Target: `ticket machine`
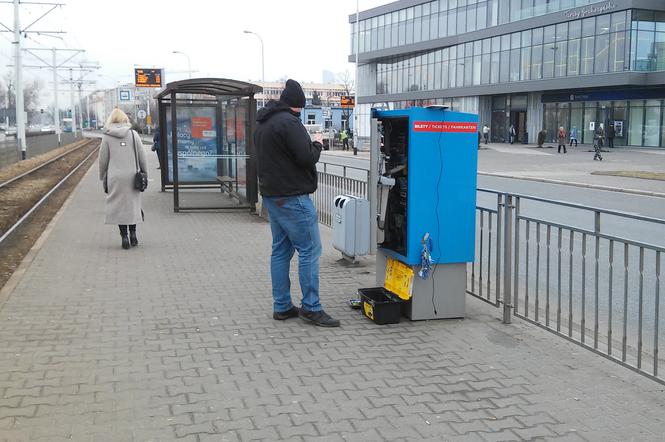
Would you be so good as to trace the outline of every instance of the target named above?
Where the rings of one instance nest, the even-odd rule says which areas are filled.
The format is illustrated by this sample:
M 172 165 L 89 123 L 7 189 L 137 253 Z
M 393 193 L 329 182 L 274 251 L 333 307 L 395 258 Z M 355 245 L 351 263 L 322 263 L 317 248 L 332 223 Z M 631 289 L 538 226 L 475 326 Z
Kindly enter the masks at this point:
M 478 115 L 450 111 L 443 107 L 415 108 L 400 110 L 372 110 L 372 160 L 378 167 L 374 177 L 378 183 L 376 196 L 377 284 L 399 295 L 405 302 L 403 312 L 411 320 L 458 318 L 465 317 L 466 266 L 474 260 L 475 240 L 476 186 L 478 139 Z

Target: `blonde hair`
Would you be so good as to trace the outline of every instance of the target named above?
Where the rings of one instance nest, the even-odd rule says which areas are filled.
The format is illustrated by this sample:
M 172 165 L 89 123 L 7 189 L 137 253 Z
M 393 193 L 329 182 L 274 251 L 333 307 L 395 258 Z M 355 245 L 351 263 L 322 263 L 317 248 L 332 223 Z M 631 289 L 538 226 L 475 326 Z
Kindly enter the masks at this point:
M 109 125 L 115 123 L 123 123 L 127 124 L 129 123 L 129 119 L 127 115 L 120 109 L 118 108 L 114 108 L 109 117 L 105 125 Z

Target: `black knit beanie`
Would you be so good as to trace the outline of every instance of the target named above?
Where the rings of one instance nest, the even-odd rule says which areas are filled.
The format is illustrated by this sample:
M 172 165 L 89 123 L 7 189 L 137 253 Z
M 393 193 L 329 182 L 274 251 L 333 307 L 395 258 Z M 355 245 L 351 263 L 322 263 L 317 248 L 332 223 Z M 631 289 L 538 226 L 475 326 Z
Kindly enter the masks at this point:
M 296 80 L 288 79 L 286 83 L 285 88 L 282 92 L 279 100 L 294 108 L 303 108 L 306 103 L 306 99 L 303 90 L 301 86 Z

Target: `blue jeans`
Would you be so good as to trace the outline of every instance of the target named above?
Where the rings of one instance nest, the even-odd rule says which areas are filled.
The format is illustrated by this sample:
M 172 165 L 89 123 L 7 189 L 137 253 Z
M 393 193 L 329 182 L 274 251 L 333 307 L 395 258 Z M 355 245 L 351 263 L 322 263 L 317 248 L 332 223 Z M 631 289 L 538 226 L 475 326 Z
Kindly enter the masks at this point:
M 319 297 L 319 259 L 322 250 L 316 210 L 308 195 L 285 197 L 275 197 L 263 196 L 263 202 L 268 211 L 273 240 L 272 244 L 271 265 L 272 292 L 274 304 L 273 308 L 274 312 L 284 312 L 293 307 L 291 296 L 289 275 L 290 263 L 295 251 L 298 250 L 298 269 L 302 298 L 301 309 L 308 311 L 318 311 L 322 310 Z

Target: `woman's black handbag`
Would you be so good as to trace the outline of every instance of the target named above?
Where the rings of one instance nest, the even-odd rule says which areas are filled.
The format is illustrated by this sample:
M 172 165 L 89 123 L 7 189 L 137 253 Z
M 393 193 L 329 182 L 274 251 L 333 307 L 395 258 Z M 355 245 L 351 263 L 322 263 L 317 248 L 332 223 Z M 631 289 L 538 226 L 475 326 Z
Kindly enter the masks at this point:
M 143 192 L 148 186 L 148 181 L 147 174 L 140 170 L 138 162 L 138 154 L 134 135 L 134 131 L 130 129 L 132 133 L 134 151 L 135 155 L 136 172 L 134 182 L 134 186 L 136 190 Z

